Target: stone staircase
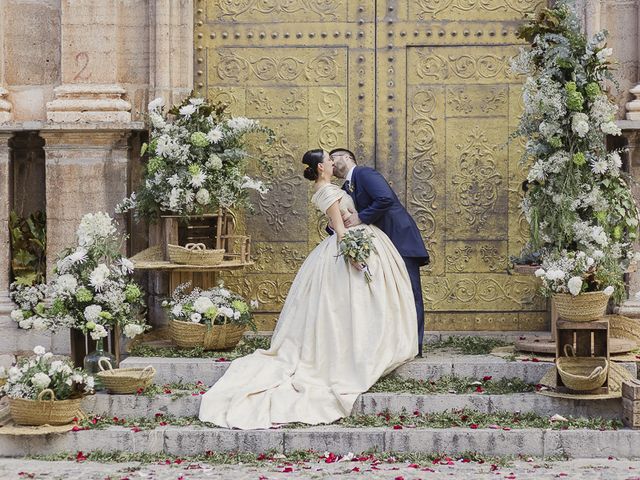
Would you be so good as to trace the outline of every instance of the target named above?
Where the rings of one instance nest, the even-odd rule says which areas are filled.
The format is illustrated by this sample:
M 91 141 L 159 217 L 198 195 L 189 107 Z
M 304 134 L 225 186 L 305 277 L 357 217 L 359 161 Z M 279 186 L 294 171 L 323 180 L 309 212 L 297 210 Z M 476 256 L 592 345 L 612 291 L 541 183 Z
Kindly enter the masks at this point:
M 486 428 L 462 427 L 451 428 L 373 427 L 350 427 L 342 425 L 245 431 L 210 428 L 183 421 L 182 425 L 156 424 L 150 430 L 121 426 L 44 435 L 0 436 L 0 456 L 16 456 L 97 450 L 158 453 L 183 456 L 204 454 L 208 451 L 241 451 L 259 453 L 270 451 L 285 453 L 301 450 L 329 451 L 340 454 L 370 451 L 409 452 L 458 454 L 472 452 L 493 456 L 522 455 L 528 457 L 547 457 L 561 455 L 576 458 L 616 457 L 623 458 L 640 458 L 640 431 L 625 429 L 616 430 L 531 428 L 505 428 L 495 425 Z M 533 412 L 545 417 L 562 416 L 621 419 L 621 399 L 592 401 L 552 398 L 533 393 L 494 395 L 480 393 L 419 394 L 379 392 L 361 394 L 351 415 L 436 413 L 459 409 L 485 413 L 508 412 Z M 424 359 L 418 359 L 398 369 L 395 374 L 403 378 L 433 380 L 449 375 L 455 375 L 480 379 L 489 375 L 495 380 L 517 377 L 535 385 L 552 365 L 546 362 L 510 361 L 491 356 L 469 356 L 445 354 L 430 354 Z M 87 414 L 130 419 L 164 417 L 184 420 L 197 416 L 201 396 L 198 392 L 187 392 L 178 398 L 179 392 L 154 396 L 98 394 L 85 400 L 83 406 Z M 140 358 L 130 357 L 122 362 L 121 367 L 153 365 L 157 369 L 156 384 L 200 381 L 207 385 L 216 381 L 228 367 L 228 363 L 207 359 Z M 637 376 L 635 362 L 624 365 Z

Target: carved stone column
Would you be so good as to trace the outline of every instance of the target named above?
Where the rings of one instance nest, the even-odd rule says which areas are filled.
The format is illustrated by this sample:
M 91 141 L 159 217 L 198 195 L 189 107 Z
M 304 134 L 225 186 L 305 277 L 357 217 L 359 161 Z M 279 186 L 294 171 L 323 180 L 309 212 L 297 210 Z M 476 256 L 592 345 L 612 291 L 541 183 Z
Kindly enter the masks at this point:
M 9 299 L 9 292 L 11 259 L 9 229 L 9 216 L 11 209 L 11 177 L 10 172 L 11 158 L 11 149 L 9 143 L 13 136 L 13 132 L 0 131 L 0 319 L 7 316 L 13 308 L 13 304 Z
M 150 31 L 150 63 L 149 94 L 150 99 L 160 97 L 164 98 L 167 105 L 178 103 L 193 90 L 193 73 L 194 43 L 193 6 L 194 0 L 159 0 L 149 3 Z
M 4 37 L 5 39 L 4 30 L 4 20 L 6 13 L 6 0 L 0 0 L 0 124 L 8 122 L 12 120 L 12 104 L 7 100 L 8 92 L 2 85 L 5 83 L 4 70 Z
M 113 215 L 115 205 L 127 196 L 128 174 L 128 128 L 99 129 L 94 125 L 87 125 L 87 129 L 53 129 L 42 131 L 41 135 L 45 140 L 46 169 L 47 259 L 47 273 L 51 274 L 57 256 L 61 250 L 74 242 L 76 229 L 83 215 L 87 213 L 103 211 Z
M 118 33 L 120 18 L 117 0 L 63 0 L 61 4 L 61 62 L 62 84 L 54 90 L 55 99 L 47 104 L 47 120 L 58 122 L 131 122 L 131 104 L 124 99 L 126 92 L 118 83 L 119 37 Z

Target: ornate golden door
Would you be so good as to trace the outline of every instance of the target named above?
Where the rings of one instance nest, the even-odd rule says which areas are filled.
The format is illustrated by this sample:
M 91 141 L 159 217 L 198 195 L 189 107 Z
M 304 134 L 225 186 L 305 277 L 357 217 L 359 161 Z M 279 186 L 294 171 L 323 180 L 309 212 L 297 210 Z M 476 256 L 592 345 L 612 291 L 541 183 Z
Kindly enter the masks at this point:
M 248 273 L 228 276 L 227 283 L 249 297 L 261 300 L 261 328 L 272 328 L 294 275 L 310 249 L 323 237 L 323 222 L 310 205 L 307 182 L 302 178 L 301 155 L 310 148 L 330 149 L 343 144 L 354 150 L 361 163 L 377 167 L 388 179 L 419 225 L 433 259 L 423 278 L 428 330 L 536 330 L 545 327 L 544 303 L 535 295 L 536 284 L 530 278 L 506 274 L 508 255 L 518 254 L 526 238 L 526 223 L 519 213 L 520 185 L 525 173 L 518 163 L 520 145 L 506 142 L 518 119 L 521 80 L 508 73 L 509 58 L 517 52 L 515 29 L 524 12 L 534 9 L 536 0 L 279 0 L 197 0 L 195 18 L 195 91 L 229 103 L 233 113 L 260 119 L 281 134 L 274 147 L 257 149 L 275 162 L 274 191 L 258 199 L 246 227 L 253 238 L 257 263 Z

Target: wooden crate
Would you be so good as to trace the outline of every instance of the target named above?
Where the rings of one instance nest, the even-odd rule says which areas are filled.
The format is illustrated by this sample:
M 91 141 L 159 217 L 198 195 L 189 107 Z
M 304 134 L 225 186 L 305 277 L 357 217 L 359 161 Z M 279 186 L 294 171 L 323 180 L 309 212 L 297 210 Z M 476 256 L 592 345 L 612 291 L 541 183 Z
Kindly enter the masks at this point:
M 565 357 L 565 345 L 571 345 L 576 357 L 605 357 L 608 361 L 610 357 L 609 340 L 609 320 L 605 319 L 589 322 L 574 322 L 561 319 L 558 319 L 556 323 L 556 358 Z M 564 384 L 559 374 L 557 374 L 557 391 L 567 393 L 573 393 L 573 391 L 567 388 Z M 609 392 L 608 383 L 609 379 L 607 374 L 607 379 L 603 386 L 591 392 L 595 394 L 605 394 Z
M 203 243 L 207 249 L 219 249 L 224 248 L 225 241 L 223 237 L 228 236 L 234 236 L 236 225 L 236 219 L 232 212 L 226 209 L 222 209 L 217 212 L 219 213 L 188 217 L 186 220 L 178 216 L 167 215 L 160 218 L 161 238 L 161 243 L 164 260 L 169 261 L 167 249 L 168 244 L 184 246 L 189 243 Z
M 636 380 L 627 380 L 622 383 L 622 394 L 623 424 L 629 428 L 636 429 L 640 429 L 640 381 Z

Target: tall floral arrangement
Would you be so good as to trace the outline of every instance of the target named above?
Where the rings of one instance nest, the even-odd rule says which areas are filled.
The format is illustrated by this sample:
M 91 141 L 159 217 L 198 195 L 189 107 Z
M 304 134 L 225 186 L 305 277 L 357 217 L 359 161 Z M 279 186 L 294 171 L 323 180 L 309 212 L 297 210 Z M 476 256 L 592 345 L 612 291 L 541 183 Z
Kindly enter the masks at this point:
M 619 150 L 607 152 L 605 140 L 606 135 L 621 135 L 613 117 L 618 108 L 609 98 L 604 88 L 604 82 L 611 77 L 610 49 L 605 46 L 606 32 L 598 32 L 591 40 L 585 37 L 569 2 L 561 1 L 553 9 L 543 9 L 536 18 L 521 27 L 518 34 L 530 43 L 530 47 L 522 49 L 511 65 L 512 71 L 526 75 L 523 94 L 524 110 L 516 135 L 527 139 L 522 159 L 523 163 L 530 165 L 522 208 L 530 227 L 529 250 L 541 251 L 544 257 L 552 252 L 583 251 L 594 261 L 605 284 L 614 286 L 619 300 L 624 293 L 622 274 L 634 256 L 632 245 L 638 236 L 638 210 L 629 188 L 627 176 L 621 171 L 622 162 Z
M 180 105 L 174 106 L 166 111 L 162 99 L 153 100 L 149 105 L 150 142 L 143 145 L 141 154 L 148 153 L 149 159 L 146 166 L 141 187 L 117 207 L 119 212 L 134 210 L 138 216 L 153 219 L 165 211 L 182 216 L 195 215 L 215 211 L 219 208 L 250 207 L 249 192 L 267 193 L 267 185 L 246 174 L 250 156 L 246 149 L 248 134 L 257 133 L 266 136 L 265 142 L 272 143 L 274 136 L 273 130 L 260 125 L 258 121 L 244 117 L 232 117 L 226 114 L 224 105 L 215 105 L 202 98 L 190 96 Z M 270 167 L 266 158 L 258 158 L 261 169 L 268 172 Z
M 14 298 L 20 307 L 12 312 L 12 317 L 23 328 L 30 328 L 55 330 L 61 327 L 75 328 L 99 341 L 108 335 L 108 330 L 118 324 L 125 335 L 132 338 L 146 329 L 141 313 L 144 305 L 142 291 L 133 278 L 133 263 L 120 253 L 125 237 L 119 233 L 115 222 L 108 214 L 99 212 L 84 215 L 76 232 L 77 238 L 76 245 L 63 251 L 58 258 L 53 277 L 46 285 L 17 290 Z

